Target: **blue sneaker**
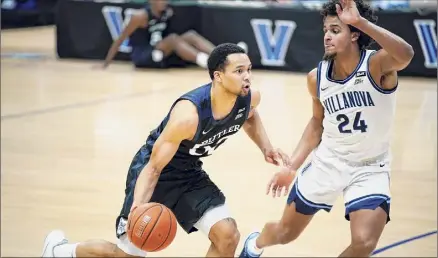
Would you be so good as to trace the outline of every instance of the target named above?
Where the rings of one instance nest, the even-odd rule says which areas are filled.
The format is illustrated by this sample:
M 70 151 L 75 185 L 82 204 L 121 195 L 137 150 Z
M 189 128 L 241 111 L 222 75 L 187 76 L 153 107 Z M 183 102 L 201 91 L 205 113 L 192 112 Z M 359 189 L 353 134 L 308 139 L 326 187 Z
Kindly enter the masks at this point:
M 249 248 L 248 244 L 249 240 L 250 240 L 254 239 L 260 235 L 260 233 L 258 232 L 252 232 L 247 238 L 245 242 L 244 247 L 239 257 L 242 258 L 256 258 L 260 257 L 262 253 L 258 254 L 253 253 Z

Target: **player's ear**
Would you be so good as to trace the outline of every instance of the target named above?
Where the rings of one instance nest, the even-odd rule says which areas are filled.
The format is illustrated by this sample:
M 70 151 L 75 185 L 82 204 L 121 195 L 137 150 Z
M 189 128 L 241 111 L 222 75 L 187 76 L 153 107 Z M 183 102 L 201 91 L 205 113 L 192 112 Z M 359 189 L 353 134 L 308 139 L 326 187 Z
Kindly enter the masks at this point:
M 359 32 L 352 32 L 351 34 L 351 38 L 352 42 L 358 41 L 360 34 Z
M 217 82 L 222 83 L 222 79 L 221 76 L 222 78 L 221 74 L 222 75 L 220 71 L 214 71 L 214 78 Z

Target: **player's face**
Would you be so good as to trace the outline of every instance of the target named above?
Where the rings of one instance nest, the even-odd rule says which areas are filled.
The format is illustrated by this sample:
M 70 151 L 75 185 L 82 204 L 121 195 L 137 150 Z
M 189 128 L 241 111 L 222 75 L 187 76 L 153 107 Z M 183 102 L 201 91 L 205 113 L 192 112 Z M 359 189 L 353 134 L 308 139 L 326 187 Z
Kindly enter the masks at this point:
M 349 48 L 357 39 L 357 33 L 352 33 L 347 25 L 341 22 L 337 16 L 327 16 L 324 21 L 324 25 L 323 29 L 324 33 L 324 47 L 325 51 L 323 59 L 326 60 L 331 60 L 335 59 L 336 55 L 345 51 L 349 49 Z
M 237 54 L 232 54 L 227 57 L 228 62 L 221 77 L 222 81 L 222 84 L 226 90 L 236 95 L 245 96 L 249 93 L 250 88 L 251 84 L 251 73 L 252 65 L 247 55 L 242 53 L 235 53 Z

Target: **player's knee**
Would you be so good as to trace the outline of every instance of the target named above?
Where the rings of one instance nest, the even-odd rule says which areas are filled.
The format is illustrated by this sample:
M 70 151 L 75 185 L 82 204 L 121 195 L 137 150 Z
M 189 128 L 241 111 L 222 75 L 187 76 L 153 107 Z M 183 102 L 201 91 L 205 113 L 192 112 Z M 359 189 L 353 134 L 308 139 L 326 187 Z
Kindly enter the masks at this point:
M 167 36 L 168 40 L 174 49 L 176 47 L 177 43 L 181 40 L 179 35 L 176 34 L 176 33 L 172 33 Z
M 234 219 L 229 218 L 221 221 L 216 224 L 212 229 L 209 235 L 210 239 L 221 255 L 226 256 L 230 254 L 234 254 L 240 239 L 240 233 L 237 228 L 237 226 Z
M 372 253 L 372 251 L 376 248 L 378 240 L 368 235 L 364 234 L 355 234 L 354 236 L 353 234 L 351 246 L 354 251 L 355 254 L 367 256 Z
M 194 30 L 190 30 L 186 32 L 182 35 L 183 38 L 188 40 L 193 39 L 199 37 L 199 34 Z

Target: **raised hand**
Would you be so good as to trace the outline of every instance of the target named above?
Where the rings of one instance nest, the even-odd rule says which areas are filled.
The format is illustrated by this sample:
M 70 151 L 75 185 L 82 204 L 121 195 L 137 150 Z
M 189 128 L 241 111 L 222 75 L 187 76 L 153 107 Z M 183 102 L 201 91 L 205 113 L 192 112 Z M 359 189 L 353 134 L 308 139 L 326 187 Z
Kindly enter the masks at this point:
M 337 14 L 339 18 L 343 23 L 353 25 L 357 23 L 361 20 L 361 16 L 357 8 L 356 4 L 354 0 L 340 0 L 340 4 L 336 4 L 336 8 Z

